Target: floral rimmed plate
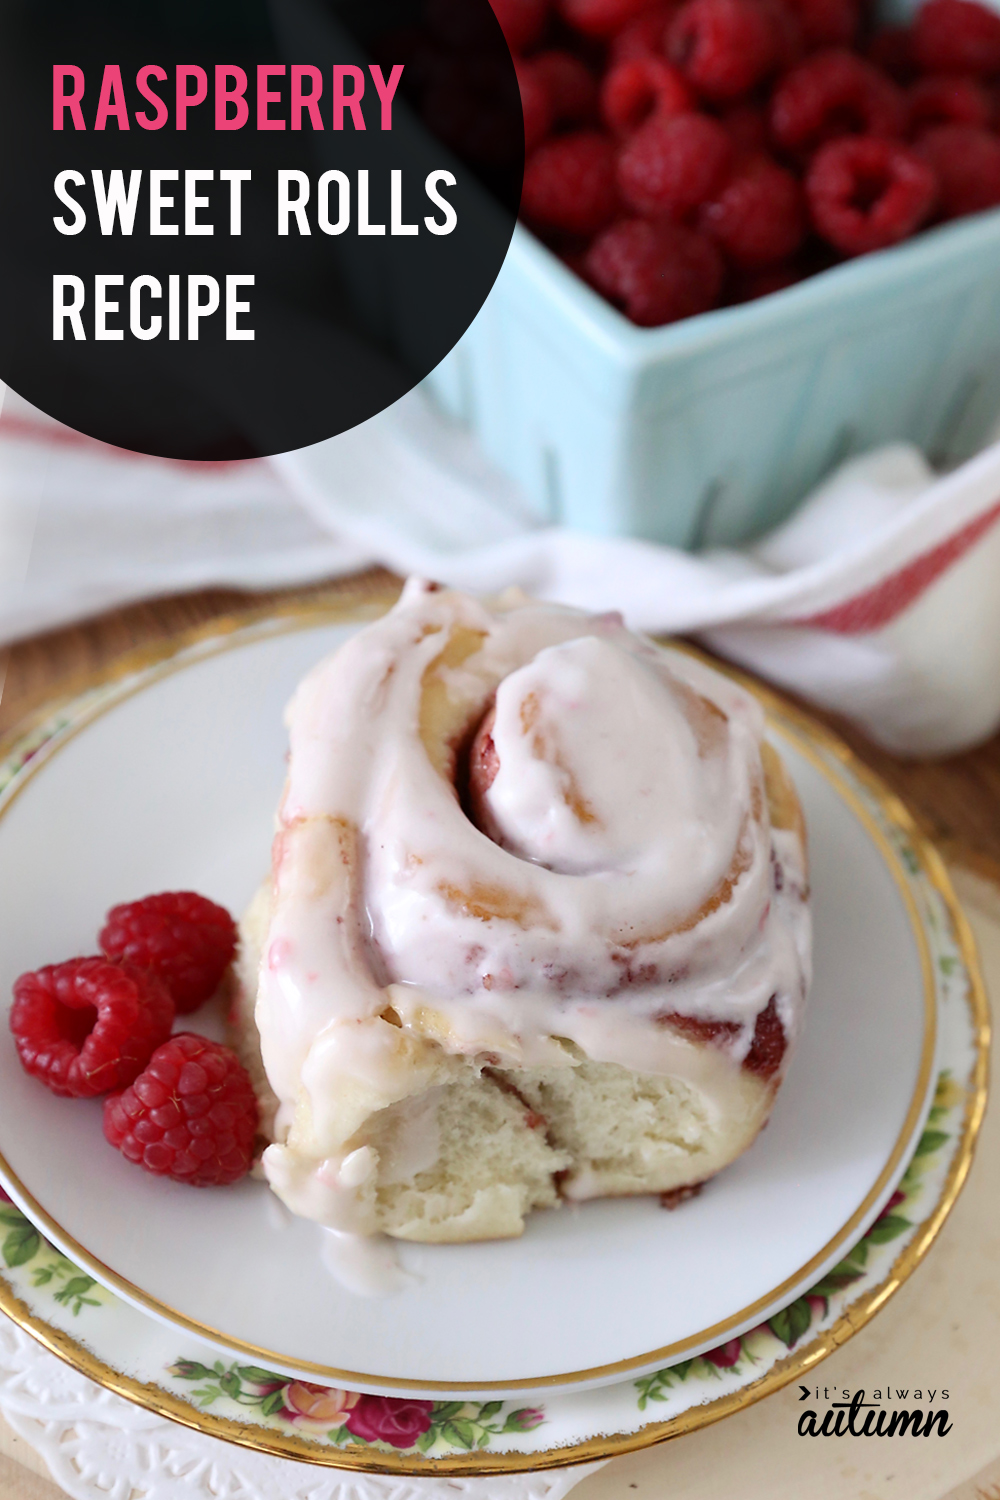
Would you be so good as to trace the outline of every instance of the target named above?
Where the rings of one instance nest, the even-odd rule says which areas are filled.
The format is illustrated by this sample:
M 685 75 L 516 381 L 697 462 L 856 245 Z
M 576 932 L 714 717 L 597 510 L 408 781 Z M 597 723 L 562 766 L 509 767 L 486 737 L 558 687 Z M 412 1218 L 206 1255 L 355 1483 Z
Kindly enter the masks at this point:
M 812 1368 L 879 1308 L 922 1257 L 961 1186 L 981 1099 L 974 1066 L 963 1088 L 947 1068 L 940 1073 L 927 1126 L 896 1192 L 871 1229 L 834 1270 L 766 1323 L 697 1359 L 686 1360 L 635 1381 L 525 1406 L 516 1401 L 447 1401 L 366 1395 L 289 1379 L 261 1367 L 218 1358 L 215 1350 L 192 1339 L 178 1340 L 163 1326 L 115 1297 L 48 1244 L 15 1204 L 0 1200 L 0 1307 L 53 1351 L 101 1383 L 140 1404 L 194 1428 L 259 1450 L 332 1466 L 412 1472 L 488 1472 L 553 1466 L 621 1453 L 690 1431 L 751 1403 Z M 944 1049 L 969 1063 L 974 1039 L 964 997 L 954 996 Z
M 925 1174 L 916 1218 L 908 1217 L 916 1175 L 912 1172 L 894 1189 L 914 1140 L 895 1137 L 898 1159 L 888 1177 L 884 1172 L 886 1152 L 881 1146 L 868 1166 L 869 1179 L 885 1178 L 866 1216 L 882 1215 L 852 1259 L 846 1253 L 868 1223 L 858 1219 L 839 1245 L 840 1264 L 799 1282 L 749 1323 L 717 1341 L 701 1340 L 708 1357 L 671 1360 L 671 1374 L 654 1374 L 648 1363 L 641 1369 L 641 1390 L 627 1383 L 587 1395 L 505 1400 L 435 1400 L 433 1391 L 420 1391 L 400 1409 L 384 1397 L 348 1398 L 335 1394 L 341 1384 L 306 1370 L 306 1380 L 288 1380 L 289 1373 L 256 1356 L 222 1357 L 177 1328 L 168 1333 L 86 1281 L 92 1266 L 70 1270 L 65 1260 L 35 1289 L 32 1270 L 42 1243 L 30 1254 L 33 1229 L 13 1222 L 3 1240 L 22 1261 L 8 1272 L 33 1313 L 68 1335 L 88 1322 L 101 1331 L 91 1348 L 107 1379 L 109 1372 L 164 1388 L 147 1394 L 150 1404 L 169 1402 L 168 1413 L 192 1421 L 203 1408 L 209 1418 L 251 1420 L 250 1440 L 283 1451 L 297 1447 L 301 1433 L 310 1432 L 328 1461 L 385 1464 L 415 1438 L 438 1460 L 450 1453 L 461 1463 L 489 1463 L 494 1452 L 503 1465 L 537 1465 L 554 1448 L 547 1462 L 565 1462 L 569 1456 L 592 1457 L 598 1432 L 620 1431 L 621 1439 L 599 1445 L 599 1451 L 640 1444 L 663 1434 L 663 1417 L 673 1431 L 710 1419 L 791 1377 L 781 1359 L 793 1349 L 791 1373 L 820 1357 L 833 1343 L 816 1348 L 810 1335 L 838 1319 L 846 1301 L 852 1304 L 852 1323 L 858 1323 L 858 1302 L 873 1310 L 887 1293 L 867 1294 L 885 1279 L 900 1244 L 914 1262 L 952 1199 L 966 1167 L 981 1100 L 980 1000 L 963 933 L 953 926 L 947 886 L 932 854 L 920 848 L 901 809 L 844 761 L 844 752 L 820 732 L 769 698 L 773 721 L 782 740 L 791 733 L 791 758 L 805 759 L 826 786 L 834 786 L 855 831 L 848 836 L 843 819 L 835 825 L 836 839 L 855 837 L 859 825 L 880 844 L 879 860 L 892 866 L 911 920 L 914 914 L 929 958 L 930 994 L 939 1025 L 937 1070 L 947 1069 L 950 1081 L 934 1110 L 947 1110 L 924 1133 L 920 1162 L 940 1175 L 932 1192 Z M 27 746 L 14 747 L 4 766 L 14 780 L 8 798 L 26 772 L 21 764 L 28 750 L 39 765 L 83 723 L 165 673 L 162 665 L 98 690 L 63 713 L 61 720 L 38 728 Z M 919 1069 L 913 1070 L 913 1037 L 897 1037 L 902 1073 L 911 1068 L 902 1102 L 917 1106 L 916 1129 L 920 1131 Z M 159 885 L 198 883 L 221 895 L 205 875 L 204 851 L 198 851 L 198 880 L 182 872 L 180 859 L 192 857 L 189 847 Z M 890 983 L 893 964 L 913 976 L 914 953 L 901 950 L 878 958 L 880 984 Z M 241 647 L 277 639 L 275 623 L 228 639 Z M 114 1348 L 133 1349 L 141 1326 L 143 1353 L 138 1365 L 104 1342 L 113 1322 L 119 1331 Z M 218 642 L 203 642 L 169 665 L 204 660 L 218 650 Z M 796 1183 L 788 1199 L 793 1214 L 808 1204 L 808 1165 L 804 1184 Z M 866 1105 L 860 1098 L 852 1114 L 843 1115 L 839 1132 L 846 1141 Z M 257 859 L 242 849 L 249 883 L 257 877 Z M 771 1163 L 788 1169 L 790 1159 L 779 1154 Z M 892 1191 L 897 1200 L 886 1212 L 885 1197 Z M 209 1254 L 210 1235 L 198 1250 Z M 544 1420 L 538 1424 L 537 1412 L 544 1404 Z M 907 1191 L 905 1210 L 897 1194 Z M 833 1342 L 845 1337 L 843 1324 Z M 937 1139 L 948 1124 L 947 1140 Z

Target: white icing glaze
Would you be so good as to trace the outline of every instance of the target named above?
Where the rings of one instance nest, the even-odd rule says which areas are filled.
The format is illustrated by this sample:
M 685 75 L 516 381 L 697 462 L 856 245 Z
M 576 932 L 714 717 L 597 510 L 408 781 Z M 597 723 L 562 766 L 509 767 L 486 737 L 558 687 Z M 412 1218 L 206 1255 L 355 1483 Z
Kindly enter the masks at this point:
M 338 1284 L 357 1295 L 382 1298 L 398 1294 L 419 1279 L 401 1266 L 395 1245 L 384 1234 L 368 1238 L 327 1228 L 323 1232 L 322 1262 Z
M 518 1066 L 567 1061 L 563 1037 L 594 1059 L 687 1079 L 713 1106 L 751 1047 L 755 1021 L 773 997 L 788 1038 L 797 1033 L 808 976 L 809 930 L 803 852 L 797 834 L 770 829 L 759 752 L 764 720 L 753 697 L 700 664 L 626 632 L 619 619 L 530 603 L 504 612 L 413 580 L 392 613 L 361 632 L 303 680 L 288 710 L 292 754 L 274 849 L 274 897 L 262 961 L 256 1014 L 266 1072 L 279 1101 L 278 1140 L 263 1156 L 267 1180 L 292 1210 L 351 1236 L 373 1233 L 371 1147 L 351 1150 L 351 1139 L 372 1113 L 443 1083 L 448 1052 Z M 498 842 L 483 834 L 464 813 L 447 765 L 435 764 L 420 730 L 433 695 L 456 734 L 468 738 L 496 696 L 492 738 L 500 765 L 485 798 Z M 730 1023 L 722 1045 L 693 1045 L 664 1021 L 674 1015 Z M 433 1128 L 425 1126 L 409 1160 L 389 1170 L 412 1174 L 432 1163 Z M 380 1018 L 391 1005 L 402 1027 Z
M 438 1117 L 440 1090 L 430 1089 L 425 1093 L 401 1104 L 402 1127 L 392 1137 L 389 1148 L 380 1153 L 380 1179 L 385 1184 L 412 1183 L 419 1174 L 434 1167 L 440 1153 L 441 1135 Z

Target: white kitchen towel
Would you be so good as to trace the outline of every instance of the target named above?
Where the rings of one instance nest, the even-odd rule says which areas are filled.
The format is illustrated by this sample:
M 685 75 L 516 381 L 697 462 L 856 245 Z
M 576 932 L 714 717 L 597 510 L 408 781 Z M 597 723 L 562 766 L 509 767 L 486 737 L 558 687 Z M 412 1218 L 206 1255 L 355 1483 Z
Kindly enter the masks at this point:
M 945 476 L 935 476 L 913 446 L 894 444 L 846 463 L 779 529 L 747 550 L 693 556 L 653 544 L 538 527 L 517 488 L 488 465 L 471 439 L 416 392 L 366 424 L 329 441 L 274 460 L 221 464 L 179 463 L 124 453 L 62 428 L 9 393 L 0 418 L 0 640 L 13 639 L 132 599 L 212 584 L 257 588 L 313 580 L 378 563 L 484 593 L 516 584 L 539 596 L 597 610 L 619 609 L 635 629 L 698 635 L 721 653 L 823 705 L 846 713 L 889 749 L 918 756 L 951 753 L 988 736 L 1000 722 L 1000 442 Z

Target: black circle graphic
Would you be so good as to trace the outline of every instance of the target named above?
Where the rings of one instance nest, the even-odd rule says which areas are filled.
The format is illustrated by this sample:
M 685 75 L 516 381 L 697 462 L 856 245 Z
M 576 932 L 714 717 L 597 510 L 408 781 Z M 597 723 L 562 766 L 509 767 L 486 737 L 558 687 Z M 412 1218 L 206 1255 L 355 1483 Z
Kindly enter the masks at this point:
M 121 447 L 173 458 L 225 459 L 279 453 L 324 439 L 361 423 L 405 394 L 448 353 L 480 310 L 505 257 L 517 214 L 524 166 L 523 120 L 512 57 L 486 0 L 0 0 L 0 372 L 0 378 L 38 407 L 70 426 Z

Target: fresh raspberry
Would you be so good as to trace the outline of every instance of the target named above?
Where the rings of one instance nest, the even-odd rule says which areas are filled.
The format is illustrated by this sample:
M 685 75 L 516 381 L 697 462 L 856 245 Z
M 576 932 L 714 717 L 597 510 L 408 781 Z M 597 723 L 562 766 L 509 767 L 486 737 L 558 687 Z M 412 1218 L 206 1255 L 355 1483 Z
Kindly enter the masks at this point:
M 717 304 L 724 270 L 718 251 L 708 238 L 685 226 L 634 219 L 615 224 L 596 239 L 587 256 L 586 272 L 593 285 L 641 326 L 658 326 L 706 311 Z
M 913 85 L 908 93 L 910 136 L 917 136 L 927 129 L 946 124 L 966 125 L 989 129 L 994 115 L 994 103 L 986 89 L 973 79 L 960 75 L 941 75 L 923 79 Z
M 608 38 L 650 7 L 651 0 L 558 0 L 559 9 L 565 20 L 577 30 L 589 37 Z
M 636 131 L 621 151 L 618 161 L 618 183 L 624 201 L 638 213 L 680 218 L 709 199 L 720 186 L 730 165 L 733 147 L 723 125 L 703 114 L 689 113 L 668 119 L 654 117 Z
M 549 0 L 489 0 L 509 47 L 513 53 L 523 52 L 538 42 L 544 29 L 549 9 Z
M 907 27 L 885 27 L 876 32 L 868 44 L 866 55 L 869 61 L 896 82 L 905 85 L 912 81 L 916 75 L 917 69 L 913 54 L 912 31 Z
M 668 27 L 667 55 L 693 87 L 709 101 L 724 102 L 744 96 L 775 68 L 779 61 L 778 36 L 774 17 L 769 8 L 755 0 L 687 0 Z
M 170 1033 L 175 1007 L 164 983 L 151 973 L 99 957 L 75 959 L 21 975 L 14 984 L 10 1023 L 22 1066 L 58 1095 L 82 1098 L 92 1097 L 131 1084 Z
M 618 135 L 628 136 L 653 115 L 666 118 L 691 111 L 696 102 L 679 72 L 662 59 L 646 57 L 618 64 L 606 74 L 601 86 L 600 107 L 605 124 Z
M 805 45 L 810 50 L 821 48 L 850 46 L 854 43 L 859 27 L 860 15 L 857 0 L 786 0 L 799 20 Z
M 939 186 L 939 212 L 946 219 L 978 212 L 1000 204 L 1000 140 L 983 129 L 960 125 L 943 125 L 926 132 L 915 149 L 936 174 Z
M 152 1173 L 197 1186 L 231 1184 L 246 1175 L 251 1164 L 259 1110 L 249 1075 L 231 1049 L 191 1033 L 179 1033 L 157 1049 L 135 1082 L 123 1092 L 111 1095 L 104 1103 L 103 1127 L 106 1139 L 129 1159 Z
M 802 280 L 802 271 L 793 265 L 783 265 L 751 270 L 736 270 L 729 288 L 729 300 L 733 305 L 749 302 L 787 288 Z
M 595 131 L 577 131 L 548 141 L 538 148 L 526 164 L 521 206 L 525 218 L 540 226 L 586 235 L 596 232 L 614 217 L 617 207 L 614 149 L 609 139 Z
M 765 152 L 768 147 L 768 133 L 766 116 L 759 105 L 741 104 L 724 111 L 720 117 L 734 147 L 734 162 L 747 161 Z
M 554 112 L 548 89 L 529 61 L 519 59 L 514 62 L 520 94 L 524 125 L 525 153 L 530 154 L 548 135 L 554 123 Z
M 562 50 L 552 50 L 534 55 L 528 64 L 548 94 L 555 124 L 580 125 L 595 122 L 598 111 L 598 84 L 582 59 Z
M 905 239 L 925 221 L 934 205 L 938 187 L 934 173 L 914 151 L 896 142 L 862 136 L 830 142 L 819 151 L 810 166 L 805 185 L 813 222 L 819 234 L 846 255 L 855 255 L 883 248 Z
M 972 0 L 927 0 L 918 12 L 913 25 L 913 51 L 918 65 L 926 71 L 971 74 L 986 76 L 1000 72 L 1000 14 Z
M 662 0 L 650 10 L 645 11 L 623 27 L 612 39 L 608 57 L 608 66 L 613 67 L 621 63 L 645 57 L 664 58 L 668 24 L 679 8 L 682 0 Z
M 233 957 L 238 939 L 235 925 L 227 910 L 194 892 L 173 892 L 149 896 L 142 900 L 112 908 L 99 937 L 100 947 L 109 958 L 127 960 L 130 964 L 151 970 L 166 984 L 179 1015 L 194 1010 L 213 995 Z
M 773 30 L 776 52 L 776 65 L 774 71 L 780 75 L 797 65 L 802 59 L 807 49 L 799 16 L 788 0 L 756 0 L 767 10 Z
M 800 248 L 806 232 L 806 215 L 802 189 L 793 175 L 763 156 L 751 163 L 741 172 L 730 179 L 716 196 L 702 207 L 699 223 L 702 230 L 711 236 L 735 266 L 750 268 L 769 266 L 788 259 Z
M 900 90 L 872 65 L 849 51 L 835 49 L 812 54 L 782 79 L 773 94 L 770 107 L 770 124 L 773 138 L 779 146 L 792 155 L 807 154 L 828 141 L 847 135 L 876 136 L 889 139 L 902 137 L 906 123 L 906 103 Z
M 556 252 L 561 260 L 574 274 L 583 280 L 587 280 L 586 265 L 586 247 L 581 248 L 580 244 L 568 247 L 564 246 L 557 248 Z

